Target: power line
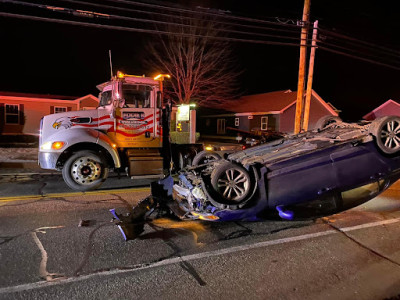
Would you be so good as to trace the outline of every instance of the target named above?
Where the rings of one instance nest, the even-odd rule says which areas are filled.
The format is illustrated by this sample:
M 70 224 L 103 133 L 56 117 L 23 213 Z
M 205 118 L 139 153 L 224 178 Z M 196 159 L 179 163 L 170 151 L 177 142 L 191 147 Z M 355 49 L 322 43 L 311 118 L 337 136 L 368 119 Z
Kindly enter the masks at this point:
M 321 29 L 321 32 L 327 34 L 325 35 L 329 35 L 342 38 L 343 39 L 360 43 L 366 45 L 370 47 L 380 48 L 380 49 L 395 53 L 395 54 L 400 55 L 400 51 L 399 50 L 395 50 L 382 46 L 368 42 L 358 39 L 342 34 L 325 29 Z
M 383 57 L 379 56 L 376 56 L 376 55 L 360 51 L 355 49 L 333 44 L 325 41 L 320 41 L 319 39 L 318 44 L 320 45 L 324 45 L 343 50 L 350 52 L 356 53 L 367 56 L 377 59 L 381 59 Z M 385 59 L 387 62 L 391 62 L 396 63 L 400 65 L 400 57 L 397 57 L 398 59 L 389 58 Z
M 185 28 L 194 29 L 203 29 L 203 27 L 198 26 L 179 23 L 166 22 L 166 21 L 151 20 L 140 18 L 136 18 L 117 15 L 92 12 L 85 11 L 72 9 L 72 8 L 48 6 L 43 4 L 35 4 L 27 2 L 10 0 L 1 0 L 4 1 L 9 2 L 14 4 L 23 5 L 31 7 L 36 7 L 41 9 L 50 10 L 57 12 L 75 15 L 86 14 L 92 14 L 96 17 L 100 17 L 110 19 L 116 19 L 128 21 L 133 21 L 154 24 L 174 26 Z M 234 30 L 219 28 L 218 30 L 219 32 L 232 33 L 262 37 L 268 37 L 280 39 L 299 40 L 299 37 L 292 37 L 288 36 L 276 35 L 261 33 L 249 32 Z M 72 0 L 68 2 L 73 2 Z
M 259 40 L 241 38 L 228 37 L 204 36 L 199 34 L 181 33 L 172 32 L 167 30 L 150 29 L 121 26 L 100 24 L 88 22 L 83 22 L 26 15 L 7 13 L 0 12 L 0 16 L 49 22 L 106 29 L 124 31 L 148 33 L 153 34 L 205 38 L 235 42 L 275 45 L 288 46 L 299 46 L 298 43 Z M 16 4 L 26 5 L 41 8 L 51 9 L 55 11 L 61 11 L 65 8 L 65 12 L 76 16 L 78 12 L 92 13 L 96 16 L 125 20 L 158 24 L 178 26 L 192 26 L 184 24 L 151 20 L 136 18 L 98 13 L 72 9 L 68 8 L 50 7 L 46 5 L 12 0 L 0 0 L 0 2 L 6 2 Z M 398 70 L 398 67 L 379 61 L 359 56 L 353 55 L 347 52 L 352 52 L 371 57 L 378 58 L 374 55 L 340 45 L 336 45 L 325 41 L 319 41 L 319 43 L 326 46 L 319 46 L 320 49 L 371 63 L 392 68 Z M 387 55 L 396 56 L 388 52 L 398 53 L 394 50 L 344 35 L 335 33 L 325 29 L 320 30 L 331 35 L 343 38 L 344 40 L 358 47 L 366 47 L 365 45 L 383 50 L 367 49 Z M 230 31 L 226 30 L 226 32 L 248 35 L 248 34 L 282 39 L 295 39 L 300 41 L 300 39 L 286 36 L 262 34 L 233 30 Z M 91 4 L 83 1 L 60 0 L 77 4 Z M 114 2 L 125 3 L 128 1 L 122 0 L 107 0 Z M 331 47 L 347 51 L 345 52 L 331 48 Z M 104 5 L 102 8 L 110 8 L 110 6 Z M 124 9 L 120 7 L 113 7 L 113 9 Z M 399 61 L 390 61 L 398 65 Z M 216 17 L 221 15 L 211 14 Z M 128 2 L 131 4 L 137 2 Z
M 59 0 L 59 1 L 71 3 L 76 4 L 81 4 L 90 6 L 117 10 L 127 12 L 132 12 L 146 14 L 154 16 L 154 15 L 164 17 L 178 18 L 186 20 L 191 20 L 195 17 L 181 16 L 177 16 L 176 14 L 160 13 L 158 12 L 141 10 L 129 8 L 122 8 L 122 7 L 99 4 L 82 1 L 70 0 Z M 280 28 L 276 28 L 261 26 L 252 25 L 237 23 L 218 21 L 220 20 L 213 20 L 213 23 L 231 26 L 248 28 L 264 30 L 268 30 L 293 33 L 298 33 L 299 28 L 289 29 Z M 277 26 L 286 23 L 283 23 L 277 19 L 279 21 L 274 24 Z
M 318 48 L 323 50 L 337 54 L 338 54 L 352 58 L 368 62 L 374 64 L 383 66 L 391 68 L 396 70 L 400 70 L 400 67 L 395 67 L 395 66 L 384 63 L 379 62 L 369 59 L 357 56 L 352 55 L 348 53 L 336 50 L 330 49 L 326 47 L 322 46 L 318 46 Z
M 255 40 L 244 39 L 224 37 L 207 36 L 192 34 L 180 33 L 164 31 L 148 29 L 128 27 L 112 25 L 107 25 L 94 23 L 65 20 L 56 19 L 44 17 L 40 17 L 28 15 L 15 14 L 9 13 L 0 12 L 0 16 L 13 18 L 24 19 L 47 22 L 52 22 L 62 24 L 74 25 L 78 26 L 91 27 L 105 29 L 115 30 L 132 32 L 151 33 L 151 34 L 168 35 L 203 38 L 226 41 L 235 42 L 241 42 L 259 44 L 275 45 L 288 46 L 293 46 L 297 47 L 300 45 L 297 43 L 290 43 L 269 41 Z
M 202 12 L 186 9 L 176 8 L 146 3 L 134 1 L 120 0 L 105 0 L 105 1 L 139 6 L 155 8 L 163 10 L 167 10 L 175 12 L 187 13 L 196 14 L 215 16 L 217 16 L 222 17 L 228 19 L 245 21 L 264 24 L 272 24 L 276 25 L 276 22 L 269 21 L 258 19 L 242 17 L 230 15 L 228 15 L 224 13 Z M 285 24 L 278 24 L 281 26 L 294 27 L 298 27 L 297 25 Z

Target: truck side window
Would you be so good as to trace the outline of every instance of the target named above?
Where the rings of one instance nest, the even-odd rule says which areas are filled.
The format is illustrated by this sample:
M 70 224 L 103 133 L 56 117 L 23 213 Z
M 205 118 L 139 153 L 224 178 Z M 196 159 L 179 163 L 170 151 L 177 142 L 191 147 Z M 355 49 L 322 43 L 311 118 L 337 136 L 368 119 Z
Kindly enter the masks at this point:
M 105 91 L 100 94 L 100 101 L 99 105 L 101 106 L 105 106 L 111 104 L 111 98 L 112 92 L 111 90 L 109 91 Z

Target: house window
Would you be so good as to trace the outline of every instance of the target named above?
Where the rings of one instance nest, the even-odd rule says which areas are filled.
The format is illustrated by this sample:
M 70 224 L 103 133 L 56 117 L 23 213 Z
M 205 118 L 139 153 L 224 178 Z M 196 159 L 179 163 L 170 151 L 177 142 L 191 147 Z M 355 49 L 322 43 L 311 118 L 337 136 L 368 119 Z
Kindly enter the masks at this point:
M 65 107 L 59 107 L 55 106 L 54 109 L 54 113 L 58 113 L 67 112 L 67 108 Z
M 226 130 L 225 132 L 225 119 L 217 119 L 217 134 L 225 134 Z
M 19 105 L 17 104 L 5 104 L 5 123 L 8 124 L 19 124 Z
M 235 118 L 235 126 L 237 126 L 238 127 L 240 123 L 239 122 L 239 118 Z
M 262 117 L 261 118 L 261 130 L 268 130 L 268 117 L 266 116 Z

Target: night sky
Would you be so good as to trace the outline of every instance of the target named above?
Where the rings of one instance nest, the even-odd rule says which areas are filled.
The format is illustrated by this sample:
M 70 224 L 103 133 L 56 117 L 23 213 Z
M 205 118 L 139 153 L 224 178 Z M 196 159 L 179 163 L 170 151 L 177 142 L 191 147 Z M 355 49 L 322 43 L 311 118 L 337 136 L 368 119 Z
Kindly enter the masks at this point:
M 134 33 L 90 28 L 0 17 L 1 62 L 0 67 L 0 91 L 76 96 L 82 96 L 90 93 L 97 95 L 96 84 L 107 81 L 110 77 L 108 50 L 112 50 L 114 70 L 119 69 L 131 74 L 143 74 L 150 75 L 143 61 L 147 58 L 142 46 L 147 39 L 153 39 L 157 36 L 144 33 Z M 331 103 L 341 111 L 342 118 L 349 121 L 361 119 L 364 115 L 389 99 L 400 101 L 399 75 L 400 71 L 318 49 L 316 55 L 313 89 L 326 101 Z M 311 2 L 311 21 L 318 20 L 322 28 L 391 49 L 400 50 L 400 24 L 397 16 L 394 1 L 368 1 L 321 0 Z M 242 89 L 246 94 L 250 94 L 290 89 L 297 90 L 297 83 L 299 48 L 295 47 L 253 44 L 249 43 L 231 43 L 239 65 L 244 71 L 241 77 Z M 192 8 L 198 6 L 231 11 L 233 15 L 238 15 L 258 18 L 277 17 L 296 20 L 301 19 L 304 2 L 300 0 L 258 1 L 185 1 L 185 7 Z M 0 12 L 10 12 L 10 4 L 0 4 Z M 56 5 L 68 5 L 60 1 L 39 1 Z M 380 53 L 376 59 L 387 59 L 385 50 Z

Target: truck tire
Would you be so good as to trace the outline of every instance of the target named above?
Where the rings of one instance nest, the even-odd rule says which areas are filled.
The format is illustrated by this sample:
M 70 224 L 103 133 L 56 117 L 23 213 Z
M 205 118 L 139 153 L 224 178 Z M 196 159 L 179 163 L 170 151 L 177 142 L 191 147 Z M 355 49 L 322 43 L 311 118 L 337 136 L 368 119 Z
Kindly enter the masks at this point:
M 84 151 L 79 151 L 72 155 L 66 162 L 63 167 L 62 172 L 63 178 L 67 185 L 71 188 L 75 190 L 82 191 L 86 191 L 95 189 L 99 187 L 106 179 L 108 175 L 109 170 L 105 160 L 101 154 L 88 150 L 82 150 Z

